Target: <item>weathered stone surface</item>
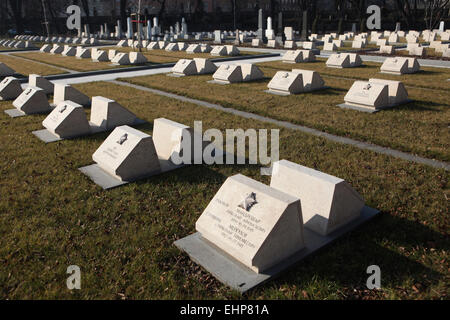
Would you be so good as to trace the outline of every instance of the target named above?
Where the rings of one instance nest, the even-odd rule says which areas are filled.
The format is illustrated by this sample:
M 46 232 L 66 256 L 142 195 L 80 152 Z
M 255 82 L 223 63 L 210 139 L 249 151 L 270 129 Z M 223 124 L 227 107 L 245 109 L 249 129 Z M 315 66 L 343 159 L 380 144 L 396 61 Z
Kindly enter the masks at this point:
M 163 172 L 178 168 L 186 163 L 175 164 L 172 157 L 181 157 L 183 152 L 190 152 L 190 163 L 185 164 L 190 164 L 194 163 L 194 130 L 188 126 L 163 118 L 154 119 L 153 126 L 153 139 L 161 168 Z M 191 150 L 182 150 L 181 142 L 185 139 L 189 139 L 191 143 Z
M 57 44 L 54 44 L 51 50 L 50 51 L 51 54 L 61 54 L 63 52 L 64 48 L 64 47 Z
M 388 97 L 389 95 L 388 105 L 391 106 L 397 105 L 408 102 L 409 101 L 408 96 L 408 94 L 405 87 L 402 82 L 398 81 L 391 80 L 379 79 L 371 78 L 370 80 L 369 78 L 369 83 L 376 83 L 386 85 L 388 86 Z
M 62 102 L 68 100 L 72 101 L 79 104 L 83 106 L 87 106 L 90 105 L 90 101 L 89 97 L 85 95 L 73 87 L 67 84 L 59 83 L 55 83 L 54 86 L 54 98 L 53 102 L 55 106 Z
M 0 77 L 4 77 L 11 76 L 15 74 L 15 70 L 14 70 L 8 66 L 4 63 L 0 62 Z
M 91 129 L 86 114 L 82 106 L 72 101 L 63 101 L 57 105 L 55 109 L 46 117 L 42 123 L 45 128 L 52 133 L 62 139 L 66 139 L 91 134 Z
M 114 177 L 122 181 L 133 181 L 152 174 L 160 172 L 161 169 L 153 140 L 151 136 L 128 126 L 122 126 L 114 128 L 114 130 L 96 151 L 93 155 L 93 159 L 100 167 L 103 170 Z
M 91 51 L 87 48 L 81 47 L 77 47 L 76 58 L 81 59 L 87 59 L 91 58 Z
M 165 48 L 166 51 L 179 51 L 179 48 L 177 43 L 169 43 Z
M 63 52 L 62 50 L 62 55 L 65 56 L 75 56 L 76 54 L 76 47 L 71 46 L 67 45 L 65 45 L 64 48 Z
M 214 73 L 217 69 L 217 67 L 211 60 L 203 58 L 195 58 L 193 59 L 194 61 L 196 66 L 197 72 L 197 74 L 210 74 Z
M 366 81 L 355 81 L 352 86 L 347 93 L 344 98 L 345 103 L 351 106 L 362 108 L 366 108 L 372 110 L 376 110 L 384 108 L 389 105 L 389 92 L 388 85 L 384 84 L 374 83 L 370 83 Z
M 242 80 L 245 82 L 250 81 L 254 81 L 259 80 L 264 78 L 264 75 L 262 71 L 255 65 L 250 63 L 239 63 L 239 64 L 241 68 L 242 76 Z
M 300 199 L 301 209 L 305 228 L 315 231 L 321 235 L 326 236 L 355 219 L 359 217 L 364 205 L 364 200 L 345 180 L 307 167 L 302 166 L 286 160 L 281 160 L 273 164 L 273 168 L 270 186 Z
M 410 58 L 397 57 L 393 58 L 387 58 L 382 65 L 380 70 L 383 73 L 397 74 L 397 75 L 413 73 L 420 71 L 420 66 L 416 58 Z
M 17 98 L 22 92 L 22 88 L 21 87 L 20 82 L 17 78 L 13 77 L 5 77 L 0 83 L 0 100 L 13 100 Z
M 171 72 L 175 74 L 184 75 L 188 76 L 197 74 L 197 68 L 195 63 L 194 60 L 186 59 L 180 59 L 175 65 L 172 69 Z
M 35 114 L 49 112 L 51 109 L 46 95 L 43 89 L 37 87 L 29 86 L 14 100 L 13 105 L 14 107 L 26 114 Z
M 131 64 L 144 64 L 148 61 L 146 57 L 140 52 L 130 52 L 129 55 L 129 60 Z
M 302 75 L 298 73 L 283 71 L 278 71 L 268 84 L 269 91 L 274 93 L 285 94 L 283 95 L 295 94 L 303 92 L 304 88 L 303 87 L 303 82 Z
M 29 80 L 28 85 L 40 88 L 44 90 L 45 94 L 52 94 L 54 90 L 54 85 L 52 82 L 41 76 L 36 74 L 30 74 L 29 76 Z
M 241 82 L 243 81 L 242 74 L 241 65 L 224 64 L 220 65 L 216 72 L 213 75 L 213 79 L 218 82 L 229 83 L 234 83 Z
M 294 73 L 301 74 L 302 76 L 303 88 L 303 92 L 307 92 L 312 91 L 323 89 L 325 83 L 318 72 L 310 70 L 293 69 L 292 72 Z
M 381 45 L 380 48 L 380 53 L 389 54 L 394 54 L 394 52 L 395 50 L 393 46 L 387 45 Z
M 201 50 L 201 46 L 198 44 L 191 44 L 186 50 L 187 53 L 192 54 L 196 53 L 200 53 L 202 52 Z
M 127 53 L 123 53 L 121 52 L 116 54 L 111 62 L 116 65 L 129 65 L 130 63 L 129 54 Z
M 92 99 L 90 123 L 98 127 L 104 128 L 106 130 L 110 130 L 118 126 L 125 125 L 133 125 L 137 120 L 136 115 L 131 112 L 114 100 L 99 96 L 94 96 Z
M 227 50 L 225 46 L 213 46 L 212 50 L 211 50 L 210 54 L 214 56 L 223 56 L 227 55 Z
M 196 230 L 201 233 L 202 237 L 212 243 L 232 257 L 257 273 L 261 273 L 304 248 L 302 216 L 299 199 L 239 174 L 227 179 L 206 208 L 196 223 Z
M 358 54 L 346 53 L 340 53 L 336 54 L 332 54 L 329 58 L 326 63 L 327 67 L 342 68 L 358 67 L 361 66 L 362 62 L 361 58 Z

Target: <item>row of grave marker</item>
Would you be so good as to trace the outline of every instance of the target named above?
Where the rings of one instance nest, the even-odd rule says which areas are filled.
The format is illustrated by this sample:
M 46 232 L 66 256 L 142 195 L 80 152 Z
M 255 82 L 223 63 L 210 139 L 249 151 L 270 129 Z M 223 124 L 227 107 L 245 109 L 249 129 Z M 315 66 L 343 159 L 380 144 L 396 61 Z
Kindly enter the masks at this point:
M 378 211 L 365 207 L 363 198 L 344 180 L 285 160 L 274 162 L 270 187 L 240 174 L 227 179 L 196 222 L 197 234 L 178 240 L 175 244 L 226 284 L 241 291 L 245 291 L 269 279 L 345 233 L 376 215 Z M 181 154 L 180 143 L 183 139 L 194 139 L 195 132 L 189 127 L 164 118 L 154 119 L 152 136 L 126 125 L 119 125 L 125 122 L 134 122 L 136 117 L 115 102 L 104 97 L 93 97 L 91 119 L 89 124 L 81 104 L 87 104 L 86 96 L 69 86 L 54 84 L 55 103 L 64 98 L 43 122 L 44 126 L 56 136 L 71 138 L 82 134 L 92 134 L 91 123 L 109 129 L 115 128 L 91 157 L 95 163 L 79 170 L 106 189 L 117 186 L 182 167 L 171 160 L 174 153 Z M 36 90 L 34 85 L 45 86 L 50 94 L 50 83 L 37 76 L 31 76 L 30 82 L 33 86 L 26 88 L 23 95 L 31 95 L 30 87 L 35 93 L 44 89 Z M 233 266 L 223 278 L 223 269 L 214 267 L 214 263 L 224 258 Z M 203 263 L 205 252 L 210 258 L 207 263 Z M 194 250 L 208 246 L 206 250 Z

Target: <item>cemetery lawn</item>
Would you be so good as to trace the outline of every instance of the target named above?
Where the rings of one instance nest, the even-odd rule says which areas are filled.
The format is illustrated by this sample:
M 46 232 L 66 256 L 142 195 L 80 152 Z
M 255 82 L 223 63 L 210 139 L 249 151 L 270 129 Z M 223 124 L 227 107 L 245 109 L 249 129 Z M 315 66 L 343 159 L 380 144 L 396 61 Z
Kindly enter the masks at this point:
M 28 76 L 30 74 L 37 74 L 45 76 L 46 75 L 53 75 L 67 73 L 66 71 L 46 65 L 35 63 L 32 61 L 25 61 L 22 59 L 16 58 L 11 55 L 1 54 L 0 57 L 0 61 L 8 65 L 8 66 L 16 71 L 16 73 L 20 74 L 24 76 Z
M 335 105 L 345 102 L 343 98 L 355 80 L 326 76 L 326 72 L 331 75 L 341 72 L 343 77 L 364 78 L 357 73 L 367 74 L 366 79 L 370 76 L 391 79 L 395 76 L 375 73 L 374 66 L 349 70 L 328 68 L 324 71 L 322 62 L 292 65 L 274 62 L 259 64 L 267 79 L 255 82 L 226 85 L 211 84 L 206 82 L 212 79 L 211 75 L 185 77 L 177 78 L 169 77 L 164 74 L 121 79 L 128 82 L 219 104 L 223 106 L 245 111 L 318 129 L 329 133 L 365 141 L 399 150 L 445 161 L 450 161 L 450 134 L 448 128 L 450 113 L 448 98 L 448 91 L 423 89 L 418 87 L 407 87 L 410 97 L 416 101 L 399 107 L 372 114 L 340 108 Z M 317 70 L 323 77 L 329 89 L 315 92 L 284 97 L 265 93 L 270 78 L 282 67 L 286 69 L 299 68 Z M 427 72 L 443 79 L 450 77 L 449 73 L 444 69 L 435 69 Z M 436 79 L 429 85 L 442 86 L 449 86 L 448 82 Z M 414 75 L 397 78 L 409 84 L 414 83 L 411 79 Z M 415 75 L 418 79 L 427 78 L 430 82 L 430 76 L 426 73 Z M 417 81 L 425 85 L 426 79 Z
M 42 53 L 38 51 L 37 52 L 21 53 L 17 53 L 13 54 L 13 55 L 44 63 L 50 65 L 61 67 L 76 71 L 82 72 L 100 70 L 119 68 L 128 67 L 132 67 L 132 65 L 124 65 L 120 66 L 112 65 L 111 62 L 93 62 L 91 58 L 87 59 L 78 59 L 75 57 L 70 56 L 70 57 L 63 56 L 60 54 L 53 55 L 49 53 Z
M 104 191 L 79 172 L 78 168 L 92 163 L 92 154 L 107 137 L 107 133 L 45 145 L 30 132 L 42 128 L 43 115 L 12 119 L 0 111 L 1 148 L 0 159 L 0 233 L 0 299 L 227 299 L 240 298 L 239 294 L 227 288 L 194 263 L 174 246 L 172 242 L 195 232 L 195 222 L 226 178 L 238 172 L 269 184 L 269 177 L 260 175 L 256 165 L 198 166 L 187 167 L 108 191 Z M 381 216 L 310 257 L 280 277 L 243 296 L 249 299 L 448 299 L 449 254 L 448 239 L 449 172 L 336 143 L 288 129 L 280 129 L 280 157 L 345 179 L 364 197 L 366 204 L 382 211 Z M 103 82 L 75 85 L 88 96 L 101 95 L 116 100 L 145 120 L 163 117 L 192 126 L 194 120 L 203 120 L 203 129 L 250 128 L 276 128 L 272 125 L 236 116 L 125 87 Z M 372 291 L 366 289 L 366 268 L 374 263 L 382 269 L 382 290 Z M 81 267 L 82 289 L 70 291 L 66 287 L 66 270 L 70 264 Z M 137 127 L 151 135 L 152 124 Z M 10 102 L 0 102 L 1 111 L 12 107 Z

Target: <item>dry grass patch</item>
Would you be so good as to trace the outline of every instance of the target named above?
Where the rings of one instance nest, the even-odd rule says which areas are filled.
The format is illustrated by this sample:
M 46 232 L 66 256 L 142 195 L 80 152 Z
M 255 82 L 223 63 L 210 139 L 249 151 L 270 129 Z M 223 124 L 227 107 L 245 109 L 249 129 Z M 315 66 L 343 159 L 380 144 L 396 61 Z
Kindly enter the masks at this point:
M 184 299 L 239 298 L 237 294 L 221 284 L 190 260 L 173 245 L 174 241 L 194 232 L 196 220 L 228 176 L 241 173 L 267 183 L 268 177 L 260 177 L 258 166 L 191 166 L 105 192 L 78 171 L 78 167 L 92 163 L 92 154 L 106 137 L 107 133 L 45 145 L 32 135 L 31 130 L 41 129 L 42 115 L 11 119 L 1 112 L 0 171 L 2 178 L 0 185 L 0 265 L 0 297 L 11 299 L 37 298 L 96 299 Z M 448 276 L 448 244 L 445 234 L 449 230 L 446 198 L 449 194 L 447 172 L 335 143 L 291 130 L 280 129 L 280 157 L 347 179 L 363 195 L 367 204 L 383 210 L 382 216 L 305 261 L 279 278 L 243 296 L 250 299 L 338 299 L 363 297 L 369 299 L 447 299 L 446 280 Z M 204 128 L 275 128 L 270 125 L 121 86 L 105 83 L 92 83 L 75 86 L 88 95 L 102 95 L 116 100 L 146 120 L 164 117 L 190 125 L 196 120 L 202 120 Z M 382 268 L 382 290 L 369 293 L 365 288 L 367 266 L 376 263 Z M 82 272 L 82 290 L 69 291 L 66 287 L 66 267 L 73 264 L 79 265 Z M 10 103 L 0 101 L 0 109 L 11 108 Z M 151 124 L 138 128 L 151 134 Z
M 94 62 L 90 59 L 78 59 L 75 57 L 69 57 L 63 56 L 59 54 L 53 55 L 49 53 L 33 52 L 28 53 L 18 53 L 13 55 L 25 58 L 60 67 L 66 68 L 71 70 L 83 72 L 87 71 L 102 70 L 124 67 L 126 66 L 119 66 L 111 65 L 111 62 Z

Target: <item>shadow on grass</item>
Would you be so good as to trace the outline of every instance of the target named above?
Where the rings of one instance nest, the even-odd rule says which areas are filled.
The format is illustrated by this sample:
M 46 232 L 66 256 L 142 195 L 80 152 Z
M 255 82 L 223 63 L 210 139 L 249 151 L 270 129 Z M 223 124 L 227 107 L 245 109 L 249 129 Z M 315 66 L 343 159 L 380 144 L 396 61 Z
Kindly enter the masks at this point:
M 371 265 L 378 265 L 381 270 L 381 288 L 399 288 L 412 279 L 415 282 L 426 282 L 426 287 L 437 283 L 442 274 L 419 263 L 406 256 L 393 251 L 379 244 L 381 242 L 388 242 L 397 247 L 412 247 L 432 242 L 434 247 L 440 250 L 449 250 L 449 246 L 442 235 L 418 223 L 399 218 L 383 213 L 382 216 L 347 234 L 332 244 L 318 251 L 273 281 L 266 284 L 257 289 L 261 294 L 269 287 L 278 287 L 283 285 L 303 287 L 314 279 L 318 279 L 334 283 L 341 287 L 348 288 L 365 288 L 366 282 L 369 276 L 366 272 L 367 267 Z
M 405 104 L 400 105 L 390 109 L 389 110 L 402 110 L 419 111 L 438 112 L 442 112 L 445 110 L 441 110 L 437 109 L 439 107 L 450 107 L 450 105 L 434 103 L 435 102 L 426 102 L 414 100 Z M 432 108 L 433 106 L 436 107 L 436 108 Z

